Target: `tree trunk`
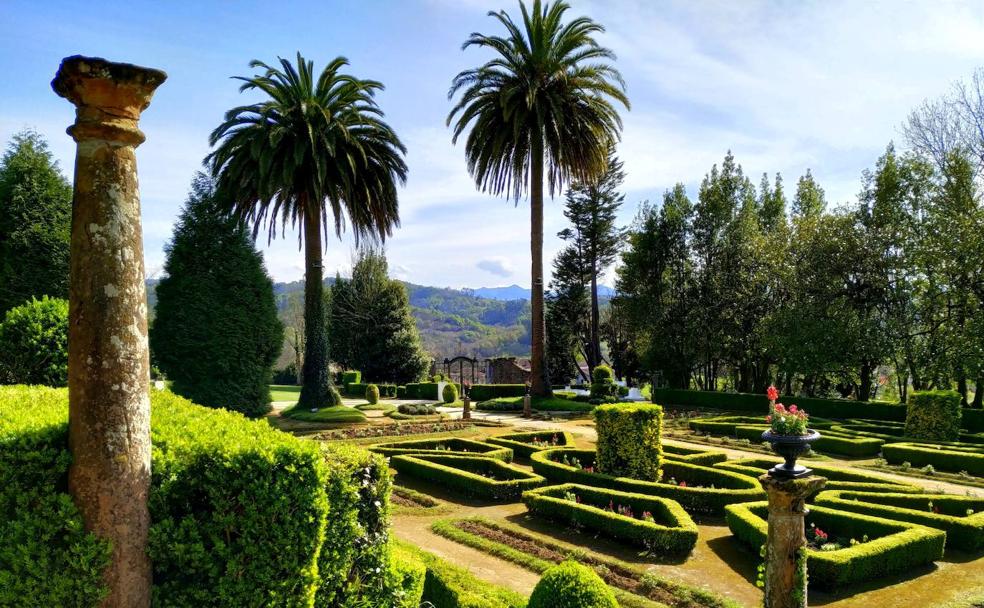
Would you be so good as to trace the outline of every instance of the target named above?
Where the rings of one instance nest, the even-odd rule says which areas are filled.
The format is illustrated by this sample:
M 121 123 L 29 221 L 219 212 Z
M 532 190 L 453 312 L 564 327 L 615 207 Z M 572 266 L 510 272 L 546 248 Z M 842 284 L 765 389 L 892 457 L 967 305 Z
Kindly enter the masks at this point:
M 857 400 L 863 402 L 869 401 L 871 392 L 872 382 L 872 375 L 874 372 L 873 365 L 867 362 L 862 363 L 859 373 L 860 375 L 860 384 L 857 396 Z
M 308 408 L 321 408 L 336 405 L 331 388 L 326 320 L 323 295 L 322 240 L 321 219 L 320 210 L 314 205 L 304 204 L 305 274 L 305 350 L 303 368 L 303 382 L 297 407 Z
M 295 362 L 296 384 L 299 385 L 303 385 L 303 343 L 304 341 L 298 329 L 296 327 L 291 330 L 295 333 L 294 338 Z
M 978 377 L 975 382 L 975 395 L 971 405 L 972 408 L 981 409 L 984 404 L 984 377 Z
M 136 123 L 166 75 L 159 71 L 75 56 L 64 59 L 52 85 L 56 92 L 77 105 L 76 123 L 68 130 L 77 143 L 70 253 L 69 324 L 69 424 L 68 445 L 73 459 L 68 472 L 68 490 L 81 514 L 86 530 L 111 543 L 111 562 L 102 575 L 109 592 L 99 606 L 106 608 L 148 608 L 151 601 L 151 566 L 147 550 L 150 519 L 148 505 L 151 471 L 148 330 L 143 248 L 135 147 L 145 140 Z
M 591 348 L 593 363 L 590 364 L 592 368 L 601 364 L 602 359 L 601 355 L 600 338 L 600 318 L 598 296 L 597 273 L 594 262 L 592 262 L 591 289 L 590 333 Z
M 531 205 L 531 364 L 531 395 L 541 397 L 548 397 L 552 395 L 546 358 L 546 332 L 544 308 L 543 253 L 543 142 L 534 137 L 531 153 L 530 195 Z

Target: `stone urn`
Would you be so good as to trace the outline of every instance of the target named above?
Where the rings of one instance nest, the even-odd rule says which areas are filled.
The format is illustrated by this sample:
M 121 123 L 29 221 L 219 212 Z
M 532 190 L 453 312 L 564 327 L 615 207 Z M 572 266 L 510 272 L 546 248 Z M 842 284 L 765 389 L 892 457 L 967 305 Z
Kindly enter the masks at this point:
M 811 474 L 812 470 L 797 464 L 795 460 L 810 449 L 810 444 L 821 437 L 821 433 L 808 428 L 806 435 L 786 435 L 776 434 L 770 429 L 762 433 L 762 440 L 770 443 L 773 451 L 784 458 L 785 462 L 770 469 L 769 475 L 776 478 L 791 479 L 805 477 Z

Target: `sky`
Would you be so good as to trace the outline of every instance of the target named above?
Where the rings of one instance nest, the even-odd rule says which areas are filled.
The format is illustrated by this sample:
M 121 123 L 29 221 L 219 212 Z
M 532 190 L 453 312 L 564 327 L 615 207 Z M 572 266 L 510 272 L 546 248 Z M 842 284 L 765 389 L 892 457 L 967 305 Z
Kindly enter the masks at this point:
M 26 127 L 42 133 L 69 179 L 74 165 L 74 144 L 64 131 L 74 120 L 74 108 L 49 87 L 62 57 L 81 54 L 163 69 L 169 74 L 140 121 L 148 140 L 137 149 L 148 277 L 161 272 L 165 248 L 194 176 L 209 148 L 207 138 L 229 108 L 251 100 L 230 77 L 252 75 L 251 58 L 272 62 L 300 51 L 319 67 L 340 54 L 350 59 L 349 73 L 386 84 L 377 102 L 408 148 L 409 181 L 399 194 L 402 225 L 385 244 L 392 275 L 415 283 L 460 288 L 529 283 L 529 205 L 480 193 L 468 175 L 462 147 L 453 145 L 445 120 L 451 106 L 447 94 L 453 75 L 488 59 L 480 50 L 461 51 L 461 44 L 472 31 L 499 32 L 488 11 L 503 9 L 518 15 L 518 3 L 508 0 L 199 1 L 195 2 L 0 0 L 0 147 Z M 627 175 L 621 221 L 630 224 L 642 201 L 660 202 L 663 192 L 680 181 L 694 199 L 701 179 L 730 149 L 756 185 L 763 172 L 782 174 L 788 195 L 808 167 L 824 188 L 830 205 L 855 202 L 863 169 L 872 167 L 891 140 L 904 147 L 900 127 L 909 111 L 925 99 L 938 97 L 984 62 L 984 3 L 949 1 L 740 1 L 572 0 L 569 15 L 587 15 L 607 28 L 598 41 L 615 51 L 633 108 L 623 113 L 624 131 L 618 150 Z M 275 281 L 294 281 L 303 277 L 303 259 L 295 232 L 268 245 L 264 236 L 258 244 Z M 564 243 L 555 234 L 565 227 L 562 196 L 545 203 L 545 267 Z M 327 242 L 325 271 L 349 272 L 354 245 L 348 237 Z

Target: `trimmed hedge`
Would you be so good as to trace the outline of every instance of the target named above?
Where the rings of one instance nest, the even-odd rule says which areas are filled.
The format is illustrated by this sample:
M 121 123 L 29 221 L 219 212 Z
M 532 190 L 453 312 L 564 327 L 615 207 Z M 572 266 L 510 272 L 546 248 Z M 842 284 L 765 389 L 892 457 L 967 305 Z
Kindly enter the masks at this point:
M 661 436 L 663 409 L 657 404 L 610 404 L 597 406 L 593 412 L 597 434 L 597 449 L 596 462 L 599 471 L 608 475 L 629 477 L 650 481 L 659 481 L 662 458 Z
M 947 533 L 946 549 L 956 548 L 971 552 L 984 551 L 984 498 L 939 494 L 923 494 L 919 495 L 896 493 L 862 492 L 839 490 L 825 490 L 816 497 L 816 504 L 832 508 L 918 524 L 942 530 Z
M 948 441 L 954 441 L 959 438 L 961 414 L 960 394 L 955 391 L 926 391 L 914 393 L 910 398 L 908 402 L 904 436 L 921 440 Z
M 560 430 L 546 430 L 541 431 L 510 433 L 486 438 L 485 441 L 492 444 L 510 448 L 516 456 L 528 458 L 535 452 L 547 449 L 552 449 L 568 447 L 574 447 L 574 438 L 570 433 Z M 547 443 L 551 445 L 545 446 L 537 445 L 533 442 Z
M 905 573 L 911 569 L 942 559 L 946 535 L 943 531 L 914 524 L 816 506 L 812 506 L 806 516 L 807 526 L 814 524 L 839 537 L 860 539 L 867 535 L 870 541 L 829 552 L 806 549 L 810 585 L 825 589 L 831 589 L 846 585 L 865 582 L 887 575 Z M 768 502 L 761 502 L 729 505 L 726 509 L 726 517 L 729 528 L 737 539 L 756 552 L 766 542 L 768 530 Z
M 408 399 L 428 400 L 437 402 L 442 400 L 442 396 L 440 393 L 441 382 L 421 382 L 419 383 L 409 383 L 406 385 L 403 398 Z M 454 384 L 459 394 L 460 394 L 460 385 Z
M 400 473 L 425 480 L 465 495 L 489 500 L 510 502 L 517 500 L 524 491 L 543 485 L 544 478 L 494 459 L 469 456 L 421 455 L 401 455 L 391 458 L 390 465 Z M 493 475 L 494 480 L 486 475 Z
M 469 395 L 472 400 L 477 402 L 490 400 L 495 398 L 506 397 L 521 397 L 526 395 L 526 384 L 475 384 L 470 388 Z
M 675 501 L 655 496 L 604 489 L 575 484 L 565 484 L 532 490 L 523 493 L 522 500 L 531 513 L 593 531 L 612 538 L 643 546 L 661 555 L 687 556 L 695 547 L 699 529 L 683 508 Z M 645 512 L 650 513 L 655 521 L 650 522 L 606 509 L 606 507 L 630 507 L 632 514 L 641 516 Z M 576 495 L 576 501 L 567 499 L 570 494 Z
M 870 473 L 804 462 L 814 473 L 827 479 L 824 490 L 847 490 L 867 492 L 919 493 L 923 491 L 920 486 L 905 483 Z M 730 460 L 716 464 L 715 467 L 748 475 L 756 478 L 782 461 L 779 455 L 773 459 L 761 457 Z
M 594 570 L 574 561 L 566 561 L 547 570 L 534 589 L 529 599 L 528 608 L 620 608 L 614 593 Z
M 348 371 L 343 371 L 341 374 L 341 386 L 346 387 L 350 384 L 358 384 L 362 382 L 361 371 L 353 370 Z
M 824 428 L 820 438 L 811 443 L 811 448 L 818 452 L 825 453 L 832 453 L 849 457 L 868 458 L 877 456 L 880 451 L 884 441 L 877 438 L 861 437 Z M 768 425 L 754 426 L 739 425 L 735 427 L 735 435 L 739 438 L 748 439 L 754 442 L 762 442 L 762 432 L 769 429 Z
M 442 401 L 446 404 L 451 404 L 458 400 L 458 391 L 455 384 L 451 383 L 446 383 L 442 390 Z
M 717 463 L 726 461 L 728 457 L 724 452 L 678 446 L 674 445 L 662 444 L 663 457 L 668 460 L 673 460 L 701 466 L 711 466 Z
M 675 500 L 689 513 L 722 515 L 727 504 L 760 500 L 766 495 L 756 479 L 742 474 L 715 468 L 699 466 L 667 459 L 663 464 L 663 483 L 607 475 L 564 464 L 559 460 L 565 457 L 569 459 L 577 458 L 583 466 L 594 467 L 595 450 L 585 450 L 561 449 L 536 452 L 530 456 L 534 472 L 556 483 L 572 483 L 654 496 L 661 496 Z M 687 482 L 688 486 L 673 485 L 667 482 L 671 478 Z
M 435 608 L 526 608 L 527 602 L 523 597 L 511 591 L 479 579 L 466 570 L 419 548 L 402 542 L 396 542 L 396 558 L 405 560 L 408 556 L 424 565 L 426 571 L 420 603 L 428 603 Z
M 404 546 L 395 545 L 391 548 L 392 558 L 388 572 L 389 586 L 393 590 L 392 604 L 393 608 L 419 608 L 422 600 L 427 572 L 427 568 L 422 560 Z
M 507 462 L 512 461 L 513 451 L 507 447 L 498 446 L 479 441 L 461 438 L 440 438 L 434 439 L 411 440 L 381 443 L 369 447 L 369 451 L 387 456 L 392 456 L 408 454 L 417 455 L 476 456 L 501 460 Z
M 882 449 L 883 456 L 890 464 L 900 464 L 907 461 L 913 466 L 920 467 L 931 465 L 937 469 L 954 472 L 966 471 L 972 475 L 984 476 L 984 448 L 972 446 L 962 447 L 902 442 L 898 443 L 885 444 Z
M 380 398 L 380 391 L 378 386 L 374 384 L 369 384 L 366 388 L 364 395 L 367 402 L 372 405 L 376 405 Z
M 754 412 L 763 416 L 768 412 L 768 399 L 764 394 L 732 393 L 659 388 L 652 390 L 652 401 L 676 406 L 703 407 L 729 410 Z M 784 396 L 779 399 L 788 405 L 795 404 L 813 416 L 825 418 L 854 418 L 861 417 L 900 421 L 904 421 L 907 411 L 903 406 L 878 403 L 847 400 Z

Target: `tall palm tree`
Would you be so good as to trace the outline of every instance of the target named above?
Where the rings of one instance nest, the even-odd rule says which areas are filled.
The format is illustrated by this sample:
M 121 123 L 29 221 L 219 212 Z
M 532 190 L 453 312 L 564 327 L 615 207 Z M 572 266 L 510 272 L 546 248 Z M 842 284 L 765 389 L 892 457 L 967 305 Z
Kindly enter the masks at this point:
M 606 169 L 608 148 L 619 139 L 622 124 L 613 102 L 629 107 L 622 75 L 609 63 L 615 55 L 595 41 L 594 36 L 605 29 L 585 16 L 562 22 L 569 5 L 564 2 L 544 3 L 534 0 L 531 12 L 521 0 L 522 24 L 518 24 L 504 11 L 488 13 L 506 29 L 506 37 L 472 33 L 461 49 L 474 46 L 491 50 L 496 56 L 480 67 L 461 72 L 454 78 L 448 97 L 461 93 L 446 122 L 453 127 L 453 142 L 470 129 L 464 146 L 469 170 L 479 188 L 496 196 L 506 193 L 516 201 L 528 191 L 531 205 L 532 353 L 532 394 L 547 397 L 551 392 L 546 368 L 542 249 L 543 243 L 543 193 L 545 168 L 551 198 L 572 180 L 591 182 Z
M 281 57 L 279 69 L 254 59 L 249 67 L 263 69 L 263 74 L 236 78 L 243 81 L 240 92 L 257 90 L 265 95 L 262 101 L 228 110 L 224 122 L 211 133 L 210 144 L 217 147 L 205 159 L 217 181 L 217 192 L 232 212 L 253 225 L 254 239 L 264 225 L 271 240 L 288 225 L 300 227 L 299 248 L 303 242 L 305 254 L 305 351 L 302 389 L 299 400 L 300 407 L 321 407 L 337 404 L 338 395 L 331 384 L 323 291 L 322 255 L 330 221 L 338 238 L 349 226 L 356 240 L 367 237 L 382 240 L 399 224 L 397 183 L 406 183 L 405 147 L 383 119 L 383 113 L 373 97 L 384 86 L 376 81 L 360 79 L 340 72 L 349 62 L 338 56 L 316 77 L 312 63 L 297 53 L 296 66 Z

